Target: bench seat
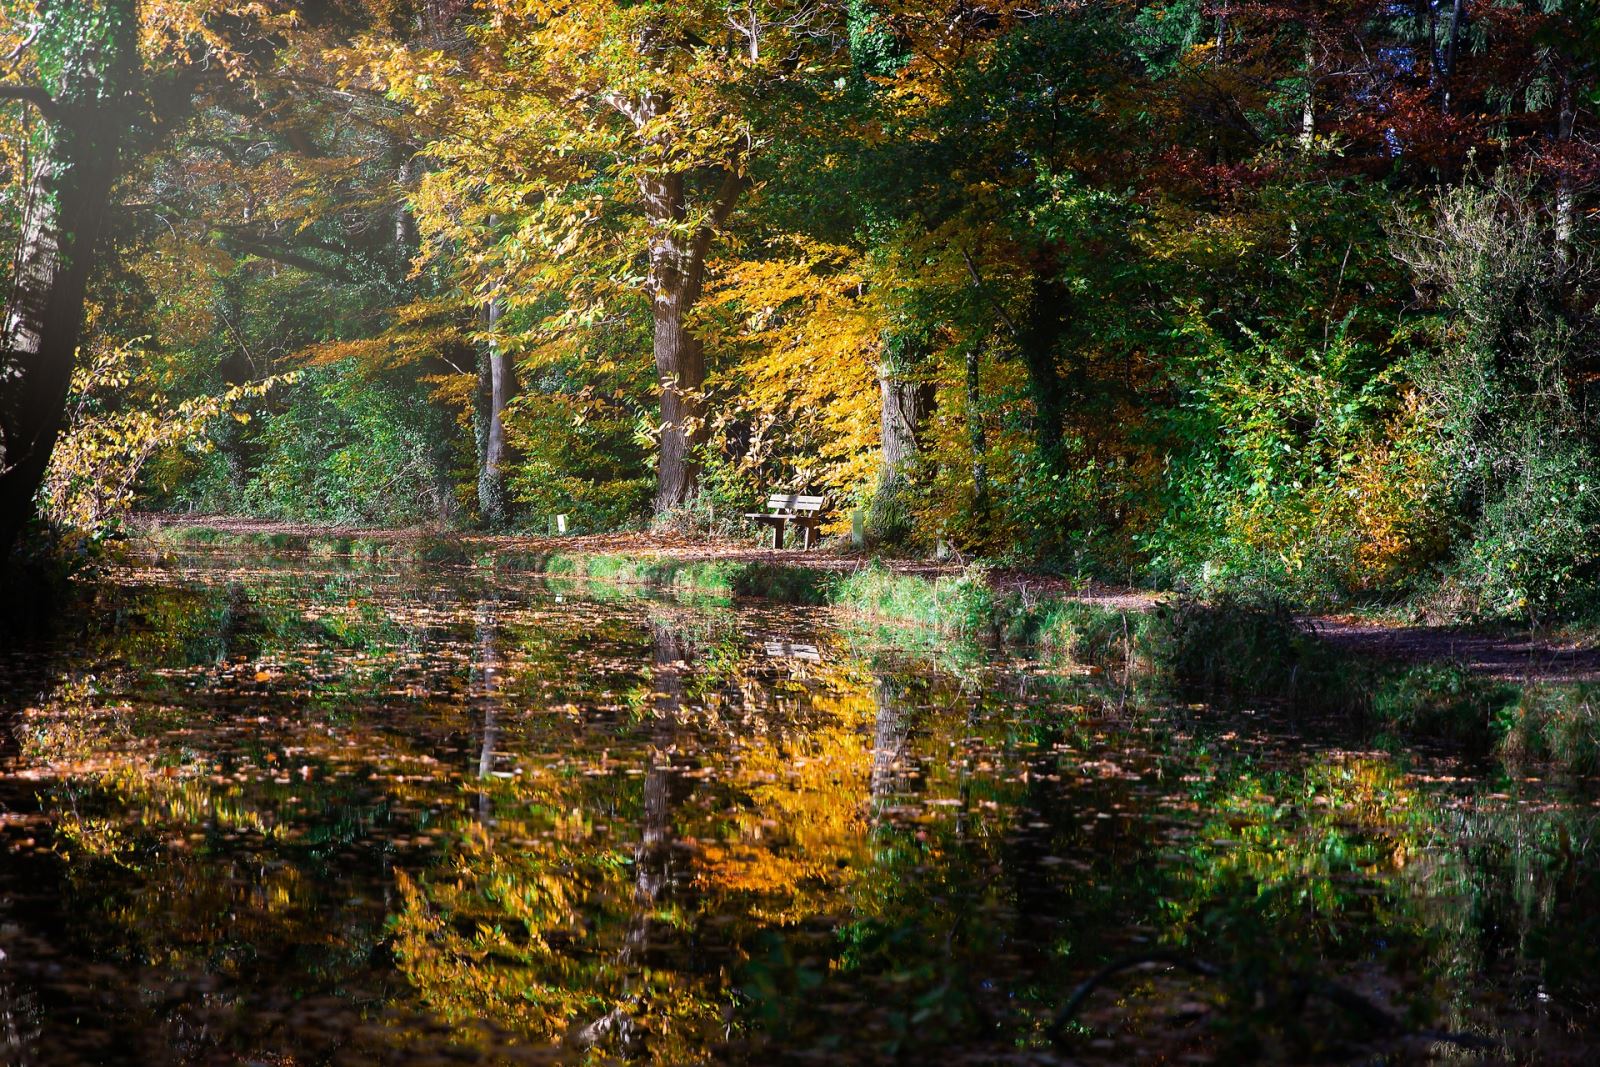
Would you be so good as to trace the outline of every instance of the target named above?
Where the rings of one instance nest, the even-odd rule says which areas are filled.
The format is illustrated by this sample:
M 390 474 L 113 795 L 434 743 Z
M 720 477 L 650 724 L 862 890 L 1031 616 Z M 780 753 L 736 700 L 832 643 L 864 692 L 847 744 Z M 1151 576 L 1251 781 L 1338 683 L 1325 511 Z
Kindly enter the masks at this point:
M 744 518 L 773 527 L 773 550 L 781 550 L 784 545 L 784 531 L 787 526 L 792 525 L 803 531 L 803 548 L 808 550 L 814 547 L 817 539 L 817 532 L 822 522 L 821 513 L 826 505 L 826 497 L 783 493 L 773 493 L 767 500 L 767 512 L 745 514 Z

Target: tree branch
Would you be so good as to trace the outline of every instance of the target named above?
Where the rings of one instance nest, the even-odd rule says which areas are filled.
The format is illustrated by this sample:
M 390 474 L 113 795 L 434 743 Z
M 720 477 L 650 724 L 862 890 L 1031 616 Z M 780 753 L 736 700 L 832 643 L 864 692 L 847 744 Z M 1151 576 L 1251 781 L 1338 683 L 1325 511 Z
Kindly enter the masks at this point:
M 346 270 L 337 266 L 324 263 L 305 255 L 236 234 L 222 234 L 223 244 L 233 245 L 237 252 L 254 256 L 352 285 L 358 284 L 360 280 Z
M 47 120 L 56 121 L 62 117 L 62 109 L 56 100 L 44 89 L 37 86 L 14 84 L 0 84 L 0 100 L 20 100 L 33 105 Z
M 972 281 L 974 288 L 985 301 L 989 303 L 1002 322 L 1010 331 L 1014 337 L 1021 338 L 1021 332 L 1018 325 L 998 300 L 993 297 L 979 272 L 970 252 L 964 246 L 960 251 L 960 255 Z

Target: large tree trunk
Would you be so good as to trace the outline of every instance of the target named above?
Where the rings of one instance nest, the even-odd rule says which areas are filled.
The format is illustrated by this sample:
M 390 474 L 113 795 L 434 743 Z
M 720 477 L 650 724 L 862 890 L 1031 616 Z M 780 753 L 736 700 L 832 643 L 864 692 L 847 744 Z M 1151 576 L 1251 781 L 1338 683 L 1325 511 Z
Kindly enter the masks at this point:
M 25 212 L 0 347 L 0 562 L 7 557 L 34 509 L 34 501 L 62 427 L 83 319 L 86 293 L 122 147 L 129 130 L 126 100 L 137 65 L 137 26 L 135 0 L 69 0 L 49 10 L 37 44 L 59 56 L 64 73 L 57 84 L 34 90 L 16 87 L 6 95 L 21 96 L 41 108 L 45 121 L 39 154 L 31 170 Z
M 688 316 L 702 294 L 707 256 L 718 228 L 726 221 L 743 187 L 744 179 L 730 168 L 711 199 L 707 221 L 686 239 L 682 231 L 688 212 L 684 178 L 677 174 L 654 174 L 640 181 L 640 190 L 651 227 L 648 285 L 652 300 L 653 346 L 661 394 L 661 418 L 658 484 L 654 510 L 659 515 L 688 502 L 697 490 L 701 466 L 697 450 L 708 438 L 702 394 L 706 375 L 703 341 L 688 327 Z M 658 102 L 645 107 L 641 114 L 653 114 Z
M 691 214 L 685 174 L 668 170 L 649 173 L 639 178 L 638 187 L 649 230 L 647 245 L 649 266 L 647 284 L 652 306 L 653 348 L 661 394 L 661 412 L 658 478 L 655 511 L 658 516 L 690 501 L 698 486 L 700 466 L 697 450 L 708 437 L 702 398 L 706 370 L 703 344 L 688 326 L 688 316 L 701 296 L 705 277 L 706 260 L 717 231 L 727 220 L 746 182 L 730 159 L 715 190 L 706 198 L 704 222 L 691 230 L 685 224 Z M 670 110 L 671 100 L 659 93 L 646 93 L 635 99 L 616 99 L 616 107 L 632 121 L 637 131 L 658 147 L 666 147 L 671 137 L 654 129 L 659 119 Z
M 931 383 L 907 379 L 886 363 L 879 370 L 881 455 L 880 484 L 887 485 L 907 478 L 921 452 L 920 437 L 924 424 L 934 408 L 935 392 Z
M 885 360 L 879 370 L 880 408 L 880 460 L 879 483 L 868 508 L 866 529 L 874 541 L 897 542 L 908 536 L 912 528 L 909 487 L 921 450 L 920 435 L 933 408 L 936 396 L 933 384 L 916 380 L 909 368 L 921 359 L 920 352 L 914 359 Z
M 697 450 L 708 439 L 701 393 L 706 378 L 703 342 L 686 326 L 686 314 L 694 296 L 679 279 L 657 289 L 653 303 L 655 358 L 661 392 L 661 423 L 656 514 L 661 514 L 687 503 L 697 490 L 701 466 Z
M 6 324 L 0 383 L 4 403 L 0 407 L 0 558 L 9 553 L 20 530 L 34 512 L 34 497 L 42 482 L 63 423 L 83 317 L 86 286 L 112 183 L 109 161 L 78 161 L 53 151 L 36 165 L 28 194 L 29 205 Z

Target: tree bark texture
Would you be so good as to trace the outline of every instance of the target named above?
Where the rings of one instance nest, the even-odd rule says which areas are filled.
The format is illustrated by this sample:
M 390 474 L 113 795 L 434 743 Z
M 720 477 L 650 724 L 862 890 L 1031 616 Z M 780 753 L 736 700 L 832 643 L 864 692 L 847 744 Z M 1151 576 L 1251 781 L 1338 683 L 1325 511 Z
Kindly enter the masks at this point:
M 903 378 L 895 374 L 892 368 L 886 365 L 880 368 L 879 379 L 880 394 L 881 484 L 888 484 L 906 478 L 920 453 L 920 433 L 933 408 L 935 395 L 932 384 Z

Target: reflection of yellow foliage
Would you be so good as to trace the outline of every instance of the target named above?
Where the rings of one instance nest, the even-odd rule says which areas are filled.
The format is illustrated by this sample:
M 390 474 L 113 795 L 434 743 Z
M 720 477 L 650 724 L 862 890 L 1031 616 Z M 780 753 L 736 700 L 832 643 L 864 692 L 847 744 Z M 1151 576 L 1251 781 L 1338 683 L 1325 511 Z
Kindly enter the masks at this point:
M 642 972 L 629 960 L 628 929 L 652 920 L 649 903 L 637 899 L 623 855 L 579 816 L 558 821 L 552 832 L 524 820 L 500 818 L 495 834 L 473 821 L 459 824 L 460 840 L 447 869 L 417 879 L 397 872 L 403 904 L 391 918 L 395 953 L 403 973 L 431 1009 L 456 1026 L 483 1023 L 554 1044 L 613 1012 L 620 1012 L 647 1034 L 654 1063 L 681 1063 L 702 1061 L 706 1033 L 722 1019 L 713 991 L 671 970 Z M 504 787 L 531 799 L 524 782 Z
M 730 783 L 747 796 L 750 804 L 736 815 L 728 840 L 706 845 L 697 857 L 699 883 L 722 893 L 750 893 L 762 898 L 751 905 L 753 912 L 771 921 L 791 922 L 815 911 L 819 898 L 829 896 L 854 877 L 866 839 L 865 801 L 872 757 L 869 733 L 864 729 L 875 709 L 865 692 L 815 696 L 812 703 L 823 724 L 797 737 L 758 737 L 742 751 Z
M 396 874 L 404 903 L 392 920 L 396 956 L 404 973 L 436 1012 L 454 1024 L 487 1016 L 499 1024 L 554 1041 L 563 1033 L 569 1020 L 586 1008 L 601 1013 L 600 998 L 577 980 L 578 964 L 552 949 L 547 936 L 557 930 L 582 935 L 582 900 L 573 881 L 563 876 L 558 856 L 547 846 L 532 845 L 498 850 L 486 830 L 469 824 L 448 876 L 430 879 L 425 888 L 403 872 Z

